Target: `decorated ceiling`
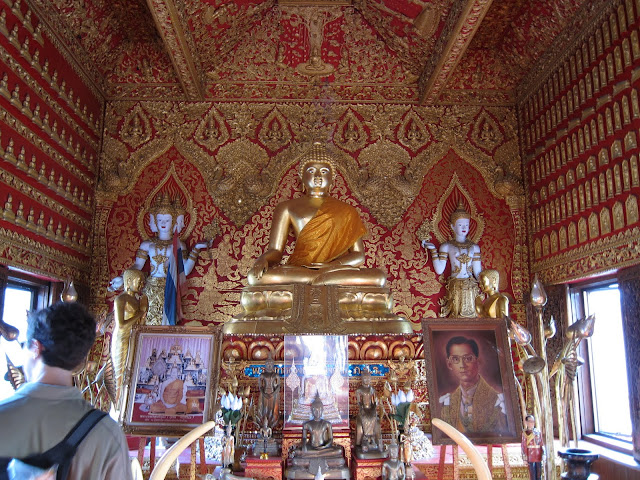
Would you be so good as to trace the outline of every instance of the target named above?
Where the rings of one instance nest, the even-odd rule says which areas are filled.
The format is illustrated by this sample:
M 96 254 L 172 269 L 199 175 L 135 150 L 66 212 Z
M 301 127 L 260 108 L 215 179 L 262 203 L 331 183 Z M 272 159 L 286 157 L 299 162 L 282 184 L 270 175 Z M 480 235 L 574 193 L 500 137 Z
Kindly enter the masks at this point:
M 192 0 L 31 0 L 40 17 L 50 24 L 70 53 L 86 68 L 85 75 L 107 99 L 246 100 L 307 100 L 320 98 L 328 85 L 332 87 L 331 95 L 338 100 L 389 102 L 515 104 L 519 89 L 533 76 L 563 37 L 579 28 L 601 9 L 602 0 Z

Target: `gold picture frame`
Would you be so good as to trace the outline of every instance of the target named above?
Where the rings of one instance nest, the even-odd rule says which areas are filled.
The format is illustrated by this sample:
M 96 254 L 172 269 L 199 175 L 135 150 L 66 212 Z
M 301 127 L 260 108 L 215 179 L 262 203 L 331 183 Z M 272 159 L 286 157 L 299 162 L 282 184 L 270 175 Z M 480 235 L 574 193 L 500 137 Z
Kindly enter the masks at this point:
M 137 326 L 132 330 L 130 349 L 131 354 L 131 368 L 125 380 L 127 387 L 124 393 L 125 403 L 120 419 L 125 433 L 134 435 L 181 436 L 197 426 L 214 418 L 215 414 L 214 408 L 220 373 L 220 358 L 222 335 L 220 327 Z
M 479 318 L 430 318 L 422 320 L 425 362 L 432 418 L 439 418 L 457 428 L 475 444 L 496 444 L 517 443 L 521 441 L 522 421 L 520 417 L 511 351 L 505 319 Z M 455 443 L 439 430 L 433 428 L 433 444 L 451 444 Z

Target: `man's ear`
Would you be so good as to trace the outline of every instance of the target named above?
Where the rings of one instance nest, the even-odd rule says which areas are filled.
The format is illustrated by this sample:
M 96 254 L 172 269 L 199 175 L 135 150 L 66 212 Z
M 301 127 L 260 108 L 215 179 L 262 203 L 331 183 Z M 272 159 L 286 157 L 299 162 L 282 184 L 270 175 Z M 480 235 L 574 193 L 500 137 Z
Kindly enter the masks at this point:
M 447 358 L 446 363 L 447 367 L 451 370 L 453 370 L 453 367 L 451 362 L 449 358 Z
M 28 349 L 31 354 L 32 354 L 34 359 L 38 358 L 42 353 L 44 349 L 43 345 L 36 339 L 32 339 L 29 343 Z

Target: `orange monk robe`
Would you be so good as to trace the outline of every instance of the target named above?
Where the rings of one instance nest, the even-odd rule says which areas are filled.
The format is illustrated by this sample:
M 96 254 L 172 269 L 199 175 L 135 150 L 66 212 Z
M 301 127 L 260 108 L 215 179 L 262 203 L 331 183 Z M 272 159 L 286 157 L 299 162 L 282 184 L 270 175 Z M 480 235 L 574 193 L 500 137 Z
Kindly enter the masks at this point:
M 326 197 L 315 215 L 303 228 L 298 236 L 294 250 L 287 263 L 296 266 L 308 266 L 314 263 L 324 263 L 331 262 L 345 253 L 366 233 L 366 229 L 356 209 L 350 205 L 331 197 Z

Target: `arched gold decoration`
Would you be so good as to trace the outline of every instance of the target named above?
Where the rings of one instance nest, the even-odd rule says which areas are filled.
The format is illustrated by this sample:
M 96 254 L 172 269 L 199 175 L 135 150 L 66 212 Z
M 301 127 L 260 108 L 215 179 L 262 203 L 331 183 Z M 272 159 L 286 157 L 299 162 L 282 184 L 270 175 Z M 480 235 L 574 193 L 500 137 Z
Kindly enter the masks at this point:
M 197 143 L 213 151 L 229 140 L 229 133 L 222 116 L 214 106 L 203 117 L 195 131 L 194 138 Z
M 449 240 L 451 235 L 450 221 L 450 217 L 454 210 L 461 204 L 471 216 L 468 238 L 476 244 L 484 231 L 485 223 L 482 213 L 478 212 L 474 201 L 461 183 L 457 174 L 454 174 L 447 188 L 441 197 L 436 207 L 436 209 L 431 219 L 432 231 L 439 243 L 442 243 Z
M 148 213 L 156 201 L 156 199 L 160 193 L 167 193 L 172 202 L 179 201 L 185 213 L 185 227 L 180 233 L 180 238 L 184 240 L 190 235 L 196 223 L 197 217 L 197 213 L 193 206 L 193 201 L 188 191 L 176 173 L 174 164 L 172 163 L 165 176 L 149 194 L 139 211 L 137 217 L 137 227 L 140 238 L 148 238 L 152 233 L 147 230 L 148 220 Z M 171 187 L 167 187 L 174 181 L 178 191 L 172 191 Z
M 291 142 L 292 136 L 289 130 L 289 125 L 287 120 L 277 107 L 274 107 L 269 113 L 263 121 L 258 133 L 258 137 L 263 144 L 271 151 L 275 151 L 279 150 Z
M 356 115 L 352 109 L 348 109 L 338 122 L 336 130 L 333 139 L 336 145 L 341 148 L 350 152 L 354 152 L 363 148 L 367 143 L 368 139 L 368 135 L 360 118 Z
M 134 108 L 124 118 L 120 132 L 120 137 L 131 147 L 136 149 L 150 140 L 152 134 L 150 121 L 148 116 L 139 103 L 134 106 Z

